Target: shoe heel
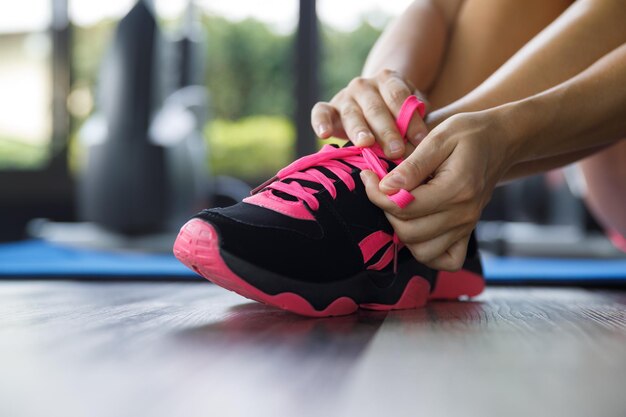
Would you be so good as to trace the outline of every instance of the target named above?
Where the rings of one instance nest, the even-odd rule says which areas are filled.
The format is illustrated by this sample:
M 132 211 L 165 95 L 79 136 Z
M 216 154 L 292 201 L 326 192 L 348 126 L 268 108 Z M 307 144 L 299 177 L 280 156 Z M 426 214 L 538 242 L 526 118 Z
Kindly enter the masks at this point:
M 473 297 L 478 295 L 484 290 L 485 282 L 482 276 L 467 270 L 461 270 L 457 272 L 450 272 L 440 271 L 437 276 L 435 287 L 429 298 L 431 300 L 455 300 L 462 296 Z

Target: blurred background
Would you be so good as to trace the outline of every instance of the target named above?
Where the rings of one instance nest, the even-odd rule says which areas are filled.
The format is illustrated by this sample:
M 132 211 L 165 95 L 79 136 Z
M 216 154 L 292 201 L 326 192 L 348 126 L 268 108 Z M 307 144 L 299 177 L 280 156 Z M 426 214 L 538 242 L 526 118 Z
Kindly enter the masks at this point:
M 328 100 L 360 71 L 368 52 L 389 19 L 402 12 L 410 0 L 344 0 L 340 1 L 272 0 L 261 2 L 250 0 L 163 0 L 149 1 L 123 0 L 23 0 L 2 6 L 0 17 L 0 242 L 34 237 L 91 244 L 109 242 L 122 247 L 143 236 L 165 236 L 156 248 L 169 249 L 171 235 L 186 217 L 205 206 L 231 204 L 299 155 L 313 152 L 318 145 L 309 126 L 309 110 L 316 100 Z M 500 187 L 486 211 L 478 234 L 485 248 L 499 254 L 619 257 L 580 202 L 581 186 L 574 167 Z M 145 239 L 134 246 L 147 248 Z

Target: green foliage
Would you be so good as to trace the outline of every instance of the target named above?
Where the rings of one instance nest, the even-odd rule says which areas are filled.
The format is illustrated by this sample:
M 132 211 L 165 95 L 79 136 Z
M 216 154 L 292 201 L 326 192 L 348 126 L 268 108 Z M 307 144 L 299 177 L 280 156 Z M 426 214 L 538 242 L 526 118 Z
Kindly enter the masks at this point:
M 0 170 L 13 169 L 28 169 L 40 167 L 45 161 L 48 156 L 48 148 L 44 145 L 37 145 L 26 143 L 19 139 L 4 138 L 0 137 Z
M 208 36 L 207 49 L 207 60 L 206 83 L 210 91 L 216 116 L 232 120 L 258 114 L 292 116 L 292 110 L 294 106 L 292 61 L 291 57 L 293 37 L 275 34 L 263 23 L 251 19 L 240 22 L 232 22 L 216 17 L 206 17 L 203 22 Z
M 348 84 L 350 80 L 359 75 L 369 52 L 381 32 L 364 21 L 354 32 L 341 32 L 328 27 L 323 27 L 321 33 L 322 42 L 321 76 L 321 95 L 320 100 L 329 101 L 334 95 Z
M 216 116 L 232 120 L 256 114 L 293 116 L 293 110 L 295 106 L 293 62 L 294 35 L 280 35 L 273 32 L 264 24 L 254 20 L 248 20 L 234 23 L 218 17 L 205 17 L 203 22 L 208 36 L 207 49 L 207 84 L 212 95 L 214 108 Z M 346 85 L 353 78 L 361 73 L 361 69 L 369 51 L 380 34 L 379 30 L 365 22 L 353 32 L 337 31 L 325 26 L 321 26 L 320 99 L 327 100 Z
M 235 122 L 222 119 L 218 119 L 209 123 L 205 129 L 205 135 L 209 149 L 209 162 L 213 172 L 219 174 L 226 174 L 255 181 L 262 177 L 269 177 L 293 160 L 293 151 L 295 139 L 295 130 L 291 121 L 285 117 L 271 116 L 254 116 L 241 119 Z
M 210 150 L 210 165 L 215 173 L 232 175 L 252 180 L 271 175 L 293 160 L 295 133 L 292 121 L 296 100 L 293 94 L 294 83 L 293 54 L 295 36 L 278 34 L 265 24 L 254 20 L 232 22 L 219 17 L 206 15 L 200 19 L 206 34 L 206 84 L 211 95 L 212 114 L 215 119 L 208 124 L 205 131 Z M 321 26 L 320 99 L 328 100 L 354 77 L 360 73 L 367 54 L 380 32 L 369 24 L 364 23 L 353 32 L 342 32 Z M 91 27 L 74 29 L 73 64 L 75 86 L 88 86 L 94 91 L 101 61 L 114 29 L 114 22 L 106 21 Z M 76 128 L 82 121 L 74 119 Z

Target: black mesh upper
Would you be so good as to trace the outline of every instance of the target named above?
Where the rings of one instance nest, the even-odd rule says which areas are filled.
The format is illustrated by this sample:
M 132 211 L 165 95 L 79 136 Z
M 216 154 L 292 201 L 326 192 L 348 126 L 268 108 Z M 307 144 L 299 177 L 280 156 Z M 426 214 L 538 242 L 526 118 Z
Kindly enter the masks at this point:
M 382 211 L 368 200 L 356 168 L 352 174 L 357 185 L 354 191 L 349 191 L 343 182 L 336 182 L 337 198 L 333 199 L 326 190 L 314 194 L 320 203 L 320 208 L 313 213 L 317 221 L 295 219 L 267 209 L 243 202 L 227 208 L 205 210 L 196 216 L 216 225 L 221 238 L 221 248 L 231 254 L 270 271 L 293 278 L 313 282 L 325 282 L 340 279 L 358 273 L 364 269 L 363 260 L 358 244 L 366 236 L 378 230 L 384 230 L 391 235 L 393 232 Z

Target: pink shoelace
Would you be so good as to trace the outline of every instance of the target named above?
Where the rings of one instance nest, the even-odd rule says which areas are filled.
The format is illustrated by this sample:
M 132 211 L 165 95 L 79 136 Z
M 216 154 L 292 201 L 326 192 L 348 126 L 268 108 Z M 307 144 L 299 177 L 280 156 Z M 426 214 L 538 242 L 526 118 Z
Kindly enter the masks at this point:
M 371 170 L 381 179 L 388 173 L 389 165 L 384 159 L 385 155 L 381 147 L 376 144 L 370 147 L 363 148 L 355 146 L 338 148 L 325 144 L 319 152 L 298 159 L 278 172 L 275 176 L 254 189 L 251 194 L 255 194 L 263 189 L 272 189 L 295 197 L 303 201 L 314 211 L 319 210 L 319 202 L 314 196 L 319 190 L 303 186 L 295 180 L 288 183 L 280 181 L 288 178 L 308 181 L 321 184 L 334 199 L 338 195 L 333 180 L 314 167 L 324 167 L 334 174 L 352 191 L 356 186 L 355 182 L 351 175 L 351 169 L 346 163 L 363 170 Z M 411 95 L 403 102 L 396 121 L 397 128 L 404 139 L 411 119 L 417 110 L 422 118 L 425 112 L 425 105 L 416 97 Z M 415 198 L 406 190 L 401 190 L 387 197 L 403 209 Z M 394 272 L 397 272 L 397 254 L 400 243 L 395 232 L 393 236 L 394 250 Z M 404 160 L 400 158 L 392 161 L 397 165 Z

